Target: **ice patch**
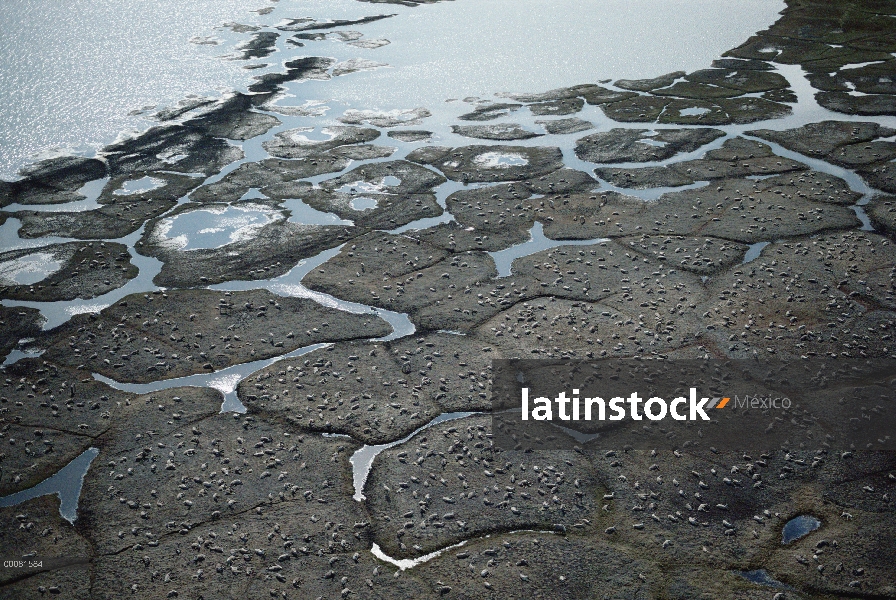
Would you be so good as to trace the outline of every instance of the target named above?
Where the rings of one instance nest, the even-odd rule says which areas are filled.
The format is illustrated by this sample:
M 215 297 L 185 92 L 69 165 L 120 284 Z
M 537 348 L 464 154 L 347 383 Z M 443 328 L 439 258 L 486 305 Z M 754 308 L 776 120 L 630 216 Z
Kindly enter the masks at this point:
M 362 211 L 371 210 L 377 208 L 378 202 L 376 199 L 364 196 L 352 198 L 350 205 L 353 210 Z
M 711 112 L 710 109 L 704 108 L 699 108 L 696 107 L 692 108 L 687 108 L 679 111 L 680 116 L 700 116 Z
M 147 176 L 145 176 L 139 179 L 127 181 L 118 189 L 113 192 L 114 195 L 130 195 L 147 192 L 161 187 L 165 185 L 165 181 Z M 176 160 L 169 159 L 165 162 L 176 162 Z M 171 158 L 175 158 L 179 155 L 177 155 Z
M 256 236 L 261 228 L 284 217 L 280 213 L 262 205 L 247 204 L 242 206 L 210 207 L 182 213 L 164 220 L 160 225 L 158 234 L 164 241 L 163 243 L 182 251 L 217 248 L 233 243 L 250 240 Z
M 38 252 L 0 263 L 0 281 L 6 285 L 33 285 L 45 279 L 60 269 L 63 265 L 56 260 L 54 255 L 46 252 Z
M 490 169 L 499 168 L 507 168 L 517 166 L 524 166 L 528 164 L 528 159 L 520 154 L 512 153 L 488 152 L 476 156 L 473 161 L 478 167 Z

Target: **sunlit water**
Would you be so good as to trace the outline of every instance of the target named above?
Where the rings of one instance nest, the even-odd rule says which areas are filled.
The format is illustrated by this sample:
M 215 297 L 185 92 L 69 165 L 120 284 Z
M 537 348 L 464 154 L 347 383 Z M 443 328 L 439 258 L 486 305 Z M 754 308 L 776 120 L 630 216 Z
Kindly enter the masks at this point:
M 145 2 L 130 0 L 68 0 L 64 2 L 46 2 L 38 0 L 10 0 L 3 3 L 0 24 L 0 176 L 9 177 L 31 156 L 56 148 L 87 149 L 112 141 L 121 131 L 132 128 L 145 129 L 153 123 L 146 118 L 128 115 L 136 109 L 172 104 L 191 94 L 214 95 L 242 86 L 249 76 L 239 63 L 217 59 L 239 40 L 232 32 L 215 28 L 226 22 L 256 23 L 261 17 L 248 11 L 266 6 L 264 0 L 196 0 L 188 3 L 172 0 Z M 190 43 L 196 37 L 216 38 L 220 45 Z
M 717 56 L 774 22 L 784 3 L 778 0 L 459 0 L 415 7 L 341 0 L 284 0 L 275 4 L 254 0 L 139 1 L 75 0 L 64 3 L 10 0 L 0 16 L 0 177 L 10 178 L 35 156 L 66 148 L 88 154 L 127 130 L 148 128 L 151 114 L 190 95 L 211 96 L 248 87 L 252 76 L 268 70 L 278 70 L 287 59 L 308 55 L 332 56 L 343 62 L 358 59 L 390 65 L 334 78 L 330 81 L 289 85 L 297 105 L 332 99 L 345 106 L 361 109 L 402 109 L 426 106 L 435 114 L 448 109 L 447 98 L 491 97 L 498 92 L 529 92 L 617 77 L 649 77 L 672 71 L 704 68 Z M 262 70 L 245 70 L 246 62 L 219 58 L 234 55 L 251 34 L 237 33 L 222 25 L 233 22 L 270 28 L 293 18 L 354 19 L 376 14 L 396 14 L 393 18 L 338 29 L 362 32 L 363 38 L 349 44 L 343 35 L 298 47 L 285 43 L 290 33 L 282 33 L 275 54 L 251 63 L 270 65 Z M 360 44 L 372 40 L 390 40 L 389 45 Z M 274 9 L 260 16 L 258 9 Z
M 369 38 L 386 38 L 392 42 L 385 47 L 352 54 L 390 65 L 325 82 L 310 82 L 315 98 L 332 98 L 353 106 L 388 109 L 424 106 L 436 113 L 445 100 L 474 96 L 489 98 L 500 92 L 538 92 L 562 86 L 597 82 L 603 79 L 652 77 L 673 71 L 705 68 L 725 51 L 742 43 L 753 33 L 772 24 L 784 5 L 776 0 L 456 0 L 409 10 L 387 7 L 400 15 L 359 28 Z

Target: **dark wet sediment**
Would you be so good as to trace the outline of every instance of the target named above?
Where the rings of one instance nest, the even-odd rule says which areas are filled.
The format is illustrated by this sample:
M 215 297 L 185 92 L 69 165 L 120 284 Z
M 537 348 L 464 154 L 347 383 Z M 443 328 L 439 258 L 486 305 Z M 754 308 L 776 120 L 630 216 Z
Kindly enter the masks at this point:
M 0 390 L 0 495 L 24 491 L 50 476 L 90 447 L 100 450 L 84 481 L 74 527 L 60 520 L 53 496 L 2 509 L 0 549 L 89 555 L 91 566 L 0 581 L 0 595 L 15 597 L 311 597 L 580 597 L 622 593 L 635 598 L 889 597 L 896 594 L 893 502 L 896 468 L 892 454 L 872 449 L 777 447 L 755 456 L 696 447 L 660 452 L 586 445 L 578 451 L 537 457 L 493 448 L 486 413 L 428 425 L 445 413 L 489 412 L 492 358 L 530 358 L 889 358 L 896 321 L 894 191 L 893 10 L 883 3 L 792 1 L 777 22 L 701 71 L 577 86 L 457 105 L 456 123 L 435 123 L 429 108 L 353 108 L 328 120 L 303 107 L 278 106 L 305 81 L 357 76 L 374 63 L 309 56 L 285 60 L 281 72 L 262 74 L 248 90 L 217 103 L 189 102 L 158 115 L 161 125 L 103 149 L 95 158 L 64 157 L 40 162 L 0 187 L 4 249 L 0 257 L 0 345 L 9 356 Z M 376 15 L 360 20 L 293 19 L 247 37 L 240 59 L 273 59 L 284 43 L 311 51 L 330 41 L 362 43 L 364 26 L 390 17 Z M 221 413 L 222 387 L 165 387 L 165 380 L 223 372 L 246 413 Z M 350 457 L 365 445 L 390 444 L 374 460 L 359 502 Z M 854 391 L 874 410 L 891 409 L 891 390 L 884 384 Z M 780 544 L 790 519 L 812 514 L 823 526 Z M 529 243 L 528 250 L 499 272 L 493 254 Z M 122 391 L 122 383 L 158 384 L 164 389 L 140 394 Z M 42 316 L 63 310 L 65 322 L 42 331 Z M 227 369 L 275 358 L 248 374 Z M 387 315 L 411 324 L 394 336 Z M 836 403 L 840 389 L 820 392 L 820 401 Z M 158 272 L 143 269 L 147 256 L 159 261 Z M 307 263 L 294 282 L 278 279 Z M 370 0 L 412 6 L 430 1 Z

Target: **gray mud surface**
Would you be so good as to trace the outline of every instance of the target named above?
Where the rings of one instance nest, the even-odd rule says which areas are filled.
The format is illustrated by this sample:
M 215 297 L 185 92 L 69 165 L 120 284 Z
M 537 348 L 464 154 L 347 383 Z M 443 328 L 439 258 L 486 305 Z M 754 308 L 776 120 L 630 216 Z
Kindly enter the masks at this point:
M 4 353 L 0 391 L 0 555 L 75 556 L 80 565 L 13 576 L 0 571 L 0 596 L 12 598 L 740 598 L 896 598 L 895 455 L 870 447 L 840 448 L 818 433 L 817 444 L 786 443 L 752 453 L 687 441 L 670 450 L 631 447 L 623 429 L 563 452 L 504 450 L 491 437 L 493 359 L 781 359 L 809 365 L 813 359 L 891 359 L 896 349 L 896 58 L 895 10 L 889 3 L 789 0 L 778 21 L 700 70 L 509 94 L 426 107 L 303 105 L 306 85 L 324 93 L 333 77 L 358 78 L 384 64 L 364 57 L 396 47 L 388 13 L 347 20 L 296 15 L 271 26 L 227 24 L 244 39 L 230 59 L 264 70 L 247 88 L 217 100 L 195 97 L 152 111 L 158 125 L 100 149 L 95 156 L 50 157 L 23 169 L 16 181 L 0 182 L 0 346 Z M 846 388 L 833 381 L 816 399 L 844 419 L 873 419 L 894 407 L 892 380 Z M 91 447 L 97 451 L 76 498 L 24 497 Z M 799 516 L 814 518 L 819 527 L 782 544 L 784 525 Z M 363 0 L 420 14 L 439 0 Z M 811 413 L 792 414 L 793 424 L 815 432 Z M 360 54 L 342 62 L 330 56 L 334 44 Z M 78 506 L 74 525 L 59 516 L 65 502 Z M 667 433 L 642 422 L 642 440 Z M 846 398 L 858 400 L 859 412 L 846 414 Z
M 325 307 L 309 299 L 280 297 L 264 290 L 241 292 L 221 292 L 198 289 L 129 296 L 97 314 L 78 315 L 61 327 L 46 334 L 47 358 L 65 365 L 97 373 L 121 382 L 147 382 L 218 370 L 234 364 L 278 356 L 301 347 L 324 341 L 376 337 L 388 334 L 390 330 L 386 323 L 374 315 L 356 315 Z
M 47 255 L 46 261 L 58 263 L 58 269 L 36 283 L 15 285 L 15 281 L 4 281 L 0 294 L 7 298 L 18 300 L 53 301 L 94 298 L 122 286 L 137 275 L 138 269 L 131 262 L 126 245 L 115 243 L 80 243 L 58 244 L 41 247 L 40 254 Z M 27 258 L 36 254 L 31 248 L 0 253 L 0 263 L 8 263 Z

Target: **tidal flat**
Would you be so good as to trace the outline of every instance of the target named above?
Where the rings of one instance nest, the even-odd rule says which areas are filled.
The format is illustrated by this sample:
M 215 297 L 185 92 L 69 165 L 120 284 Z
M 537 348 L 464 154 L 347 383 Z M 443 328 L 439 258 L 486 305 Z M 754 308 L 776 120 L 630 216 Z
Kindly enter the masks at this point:
M 856 421 L 896 412 L 893 380 L 884 377 L 860 389 L 846 383 L 850 361 L 893 359 L 896 347 L 896 6 L 880 1 L 754 0 L 743 2 L 646 3 L 438 0 L 350 0 L 219 5 L 210 28 L 193 20 L 167 26 L 210 66 L 191 87 L 160 66 L 157 85 L 124 95 L 118 75 L 102 72 L 107 98 L 73 97 L 78 85 L 56 98 L 80 123 L 39 115 L 30 100 L 2 110 L 17 118 L 0 131 L 0 349 L 0 555 L 67 558 L 69 564 L 0 574 L 0 596 L 12 598 L 566 598 L 896 598 L 896 457 L 887 438 L 863 446 L 822 434 L 755 451 L 701 445 L 699 432 L 671 449 L 629 446 L 613 437 L 584 441 L 573 450 L 528 452 L 496 447 L 491 429 L 493 360 L 515 358 L 776 361 L 834 364 L 814 405 L 767 419 L 811 431 L 816 412 L 856 405 Z M 41 70 L 15 52 L 2 73 L 10 81 Z M 33 6 L 8 22 L 51 25 Z M 105 58 L 124 52 L 115 36 Z M 78 59 L 77 45 L 58 64 Z

